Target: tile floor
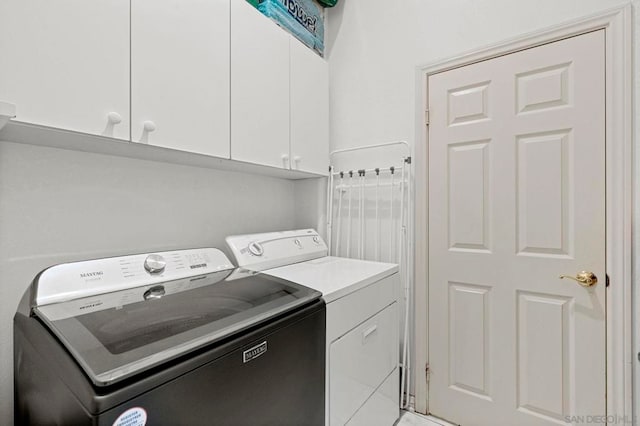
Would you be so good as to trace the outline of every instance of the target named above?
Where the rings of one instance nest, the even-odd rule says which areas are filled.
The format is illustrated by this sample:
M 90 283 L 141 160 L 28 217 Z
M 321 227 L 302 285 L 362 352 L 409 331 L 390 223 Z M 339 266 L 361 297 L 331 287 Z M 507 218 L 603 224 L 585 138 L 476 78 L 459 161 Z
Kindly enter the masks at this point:
M 400 419 L 396 424 L 396 426 L 453 426 L 449 423 L 444 421 L 430 416 L 426 416 L 412 412 L 404 411 Z

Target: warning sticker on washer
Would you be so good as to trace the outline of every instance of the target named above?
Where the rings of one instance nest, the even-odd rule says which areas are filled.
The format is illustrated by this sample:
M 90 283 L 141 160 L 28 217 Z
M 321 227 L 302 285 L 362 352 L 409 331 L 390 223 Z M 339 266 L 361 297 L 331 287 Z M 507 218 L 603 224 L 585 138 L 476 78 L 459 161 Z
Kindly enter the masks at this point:
M 147 421 L 147 413 L 143 408 L 139 407 L 135 407 L 125 411 L 117 418 L 113 424 L 113 426 L 145 426 Z

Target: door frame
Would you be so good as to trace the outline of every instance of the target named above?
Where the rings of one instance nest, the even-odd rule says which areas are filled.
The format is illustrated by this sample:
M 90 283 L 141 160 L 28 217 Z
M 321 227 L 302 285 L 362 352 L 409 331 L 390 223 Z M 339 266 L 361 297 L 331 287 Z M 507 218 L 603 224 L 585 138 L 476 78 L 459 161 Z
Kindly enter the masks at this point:
M 416 136 L 415 155 L 417 159 L 415 169 L 415 296 L 414 301 L 415 323 L 415 349 L 416 359 L 414 373 L 416 411 L 427 414 L 429 410 L 427 381 L 428 345 L 428 272 L 428 145 L 429 141 L 428 120 L 428 79 L 431 75 L 597 30 L 605 29 L 605 47 L 606 169 L 606 268 L 611 285 L 606 290 L 607 378 L 607 415 L 632 416 L 633 353 L 632 336 L 632 226 L 633 204 L 632 157 L 634 153 L 633 137 L 632 10 L 631 3 L 535 32 L 418 68 L 416 72 Z

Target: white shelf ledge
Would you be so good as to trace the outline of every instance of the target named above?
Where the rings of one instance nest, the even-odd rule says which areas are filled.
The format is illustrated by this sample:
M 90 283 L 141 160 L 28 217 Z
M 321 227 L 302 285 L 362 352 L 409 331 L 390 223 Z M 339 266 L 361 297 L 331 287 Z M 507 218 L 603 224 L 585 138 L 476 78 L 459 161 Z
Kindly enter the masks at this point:
M 293 180 L 322 177 L 321 175 L 305 172 L 255 164 L 234 160 L 187 152 L 104 137 L 35 125 L 11 120 L 4 128 L 0 127 L 0 141 L 29 144 L 93 153 L 184 165 L 244 173 L 254 174 Z
M 0 101 L 0 130 L 13 118 L 16 116 L 16 105 L 2 101 Z

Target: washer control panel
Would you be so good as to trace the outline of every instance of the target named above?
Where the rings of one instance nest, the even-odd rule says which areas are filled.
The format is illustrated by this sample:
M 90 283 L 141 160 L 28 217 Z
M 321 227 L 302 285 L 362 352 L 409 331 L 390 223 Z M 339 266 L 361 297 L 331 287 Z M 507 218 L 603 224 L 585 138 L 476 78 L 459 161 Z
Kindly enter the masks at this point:
M 33 298 L 33 303 L 38 306 L 61 302 L 137 287 L 152 285 L 225 270 L 234 269 L 233 263 L 219 250 L 214 248 L 195 249 L 141 254 L 69 263 L 54 266 L 45 270 L 37 277 L 36 292 Z
M 327 245 L 316 231 L 311 229 L 278 232 L 230 236 L 226 238 L 226 242 L 234 256 L 238 266 L 255 271 L 260 271 L 329 255 Z

